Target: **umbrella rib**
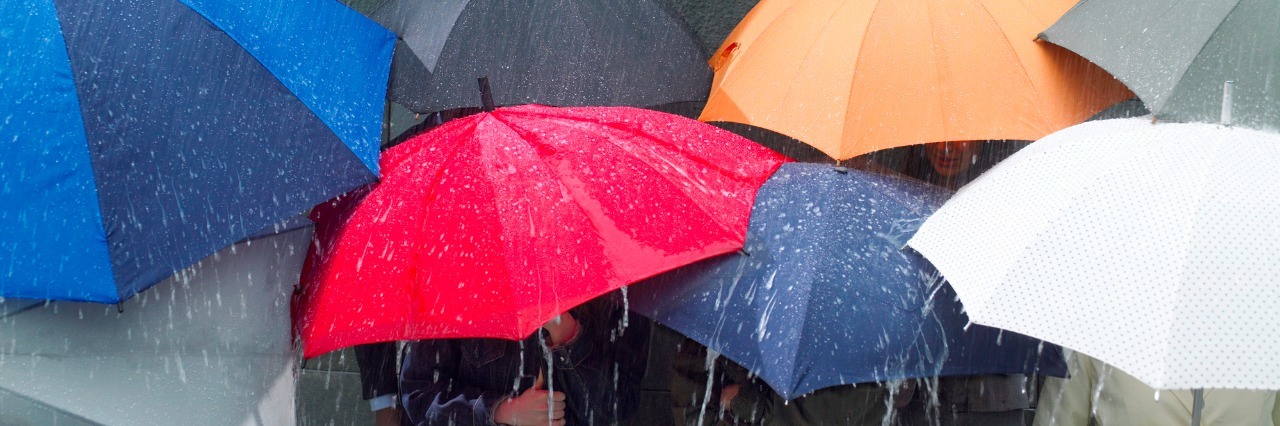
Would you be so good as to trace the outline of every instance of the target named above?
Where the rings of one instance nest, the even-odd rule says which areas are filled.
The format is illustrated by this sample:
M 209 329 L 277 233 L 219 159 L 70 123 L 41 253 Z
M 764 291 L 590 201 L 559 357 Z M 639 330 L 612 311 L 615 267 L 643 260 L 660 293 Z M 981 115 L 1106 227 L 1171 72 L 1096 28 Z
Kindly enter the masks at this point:
M 806 279 L 803 284 L 806 292 L 805 302 L 799 314 L 802 321 L 802 325 L 796 335 L 795 344 L 789 356 L 794 360 L 798 358 L 807 327 L 811 303 L 813 303 L 814 284 L 816 275 L 815 271 L 825 267 L 825 265 L 813 269 L 802 275 Z M 830 235 L 835 234 L 837 221 L 831 220 L 829 221 L 817 221 L 821 229 L 821 234 Z M 815 205 L 830 205 L 833 197 L 831 195 L 833 191 L 827 190 L 821 192 L 820 200 L 814 200 Z M 798 366 L 793 362 L 786 377 L 794 377 Z M 792 388 L 788 392 L 795 392 L 799 382 L 791 384 Z M 828 180 L 830 185 L 836 182 Z M 825 260 L 832 260 L 824 257 Z
M 881 0 L 875 0 L 871 10 L 865 23 L 863 29 L 863 37 L 859 40 L 855 55 L 854 72 L 851 73 L 851 77 L 846 93 L 846 99 L 852 101 L 853 97 L 853 91 L 857 84 L 859 74 L 857 71 L 863 61 L 859 60 L 867 39 L 867 33 L 879 7 Z M 841 159 L 847 126 L 842 125 L 840 131 L 840 140 L 836 147 L 836 155 L 830 156 L 837 161 Z M 824 23 L 824 33 L 830 27 L 832 22 L 841 9 L 855 2 L 845 2 L 835 11 L 831 15 L 826 23 Z M 855 135 L 856 139 L 853 145 L 858 145 L 861 141 L 863 135 Z M 847 118 L 848 112 L 847 105 L 843 112 L 844 118 Z M 789 89 L 785 99 L 790 97 L 791 91 Z M 812 51 L 814 45 L 810 43 L 810 51 Z M 847 120 L 841 119 L 841 123 L 847 123 Z M 811 57 L 807 53 L 806 58 Z
M 1188 230 L 1183 235 L 1185 243 L 1182 248 L 1182 258 L 1179 279 L 1175 284 L 1174 294 L 1175 300 L 1172 305 L 1176 308 L 1181 305 L 1180 301 L 1185 298 L 1180 289 L 1188 284 L 1186 280 L 1192 248 L 1190 242 L 1193 237 L 1193 230 Z M 1186 324 L 1181 321 L 1176 320 L 1178 314 L 1174 314 L 1175 321 L 1168 322 L 1168 344 L 1163 348 L 1164 352 L 1159 359 L 1162 363 L 1160 385 L 1169 385 L 1169 368 L 1174 346 L 1172 337 L 1175 335 L 1175 331 Z M 1198 164 L 1218 164 L 1223 156 L 1224 143 L 1216 143 L 1214 149 L 1213 161 L 1204 161 Z M 1195 196 L 1196 206 L 1192 209 L 1191 224 L 1197 223 L 1195 218 L 1202 209 L 1206 196 Z M 1208 193 L 1210 179 L 1207 174 L 1203 174 L 1197 192 L 1202 195 Z
M 546 145 L 531 138 L 525 138 L 520 130 L 513 124 L 495 114 L 490 114 L 489 117 L 500 123 L 522 140 L 531 145 L 531 148 L 533 144 Z M 575 201 L 570 204 L 580 212 L 585 217 L 590 217 L 581 203 Z M 552 296 L 556 311 L 560 311 L 562 304 L 559 295 L 556 294 Z M 595 221 L 589 220 L 585 221 L 593 227 L 596 231 L 596 235 L 603 235 Z M 581 301 L 572 301 L 563 305 L 569 305 L 569 310 L 587 301 L 586 299 Z M 565 188 L 563 181 L 553 174 L 552 177 L 561 188 Z M 549 118 L 544 118 L 543 122 L 558 121 L 569 121 L 565 119 Z M 521 317 L 517 314 L 514 319 L 518 322 Z M 576 127 L 571 124 L 565 127 L 575 128 Z M 574 191 L 567 191 L 573 197 Z M 505 223 L 500 221 L 500 223 L 505 227 Z M 523 327 L 523 325 L 517 324 L 517 327 Z M 538 286 L 540 291 L 543 286 Z M 555 170 L 549 167 L 548 170 Z M 563 112 L 567 110 L 557 110 Z M 541 156 L 537 157 L 541 160 Z M 553 287 L 552 292 L 555 292 Z M 550 321 L 550 318 L 545 319 Z
M 429 195 L 433 193 L 443 179 L 443 176 L 448 164 L 460 156 L 464 146 L 472 137 L 459 138 L 444 159 L 440 162 L 441 166 L 435 171 L 435 176 L 430 180 L 430 184 L 425 193 Z M 425 293 L 421 289 L 421 268 L 414 267 L 412 271 L 411 288 L 410 296 L 416 298 Z M 402 334 L 409 335 L 414 330 L 414 325 L 419 323 L 422 318 L 413 318 L 417 315 L 409 309 L 411 318 L 404 322 Z M 422 236 L 426 231 L 431 214 L 424 214 L 418 228 L 417 234 Z M 466 124 L 471 130 L 464 128 L 459 131 L 468 134 L 472 133 L 484 116 L 480 116 L 475 120 Z M 422 249 L 418 246 L 413 252 L 413 258 L 410 264 L 415 265 L 419 264 L 422 257 Z M 421 154 L 421 150 L 416 150 L 411 154 Z M 408 146 L 418 146 L 423 144 L 405 145 Z M 406 153 L 405 157 L 409 157 L 410 153 Z M 403 161 L 410 161 L 407 158 Z
M 726 173 L 726 169 L 697 155 L 686 155 L 687 158 L 699 164 L 706 166 L 721 175 L 736 181 L 731 174 Z M 683 191 L 682 186 L 673 181 L 668 173 L 663 173 L 649 162 L 638 156 L 634 156 L 639 163 L 643 164 L 674 187 Z M 645 135 L 641 136 L 661 146 L 686 154 L 689 152 L 684 147 L 665 140 Z M 713 219 L 718 216 L 706 210 L 702 204 L 693 204 L 717 225 L 722 230 L 731 235 L 737 235 L 736 231 L 725 227 L 722 222 Z M 628 130 L 613 123 L 600 123 L 604 126 L 613 129 Z M 603 134 L 594 128 L 578 129 L 584 132 L 588 132 L 598 135 Z M 627 149 L 611 141 L 610 144 L 625 152 L 632 153 L 632 150 Z M 692 199 L 699 199 L 691 194 L 685 193 Z M 558 120 L 569 120 L 563 117 Z M 751 199 L 754 203 L 754 194 Z
M 863 35 L 858 42 L 858 59 L 863 55 L 863 46 L 867 41 L 867 33 L 872 25 L 872 21 L 878 11 L 881 4 L 881 0 L 876 0 L 876 4 L 872 5 L 872 12 L 867 14 L 867 22 L 863 27 Z M 845 93 L 845 98 L 851 102 L 854 98 L 854 87 L 858 86 L 858 70 L 864 62 L 855 58 L 854 68 L 854 72 L 849 82 L 849 89 Z M 855 134 L 853 146 L 859 146 L 868 135 L 864 133 L 862 134 Z M 840 127 L 840 140 L 844 141 L 847 127 Z M 849 107 L 845 107 L 845 123 L 849 123 Z M 840 160 L 840 151 L 836 155 L 833 159 Z
M 939 43 L 932 43 L 932 58 L 934 62 L 935 74 L 937 81 L 934 87 L 938 88 L 939 94 L 945 91 L 947 87 L 943 78 L 944 72 L 942 62 L 939 58 Z M 945 138 L 950 138 L 949 121 L 947 116 L 945 104 L 941 104 L 939 110 L 938 122 L 942 127 L 942 133 Z M 926 1 L 927 15 L 929 20 L 927 27 L 930 33 L 930 41 L 937 40 L 936 27 L 934 23 L 932 2 Z M 920 143 L 939 142 L 945 141 L 920 141 Z
M 532 140 L 524 137 L 522 133 L 517 129 L 515 125 L 496 114 L 490 113 L 488 117 L 499 123 L 513 134 L 517 138 L 531 145 L 537 143 Z M 527 326 L 520 321 L 524 317 L 517 312 L 512 312 L 510 322 L 514 323 L 514 329 L 518 332 L 515 334 L 523 334 L 523 331 Z M 561 308 L 561 301 L 558 293 L 552 285 L 550 289 L 552 296 L 552 301 L 555 311 L 560 312 Z M 543 291 L 547 286 L 539 285 L 536 287 L 538 298 L 537 303 L 522 303 L 521 306 L 541 306 Z M 514 300 L 517 295 L 513 287 L 507 287 L 508 293 L 508 300 Z M 537 274 L 538 278 L 537 282 L 542 283 L 542 277 L 541 270 L 535 266 L 530 268 Z M 508 229 L 506 222 L 501 215 L 497 222 L 504 230 Z M 540 324 L 551 319 L 538 317 L 539 323 Z M 507 268 L 510 275 L 512 268 L 504 262 L 503 266 Z M 542 157 L 534 152 L 539 161 L 542 161 Z M 525 219 L 531 219 L 529 214 Z M 573 203 L 580 209 L 580 205 Z M 526 209 L 526 215 L 530 211 Z M 574 306 L 581 303 L 575 303 Z
M 999 29 L 999 33 L 1006 43 L 1020 69 L 1028 85 L 1035 94 L 1037 99 L 1036 106 L 1039 110 L 1039 115 L 1045 130 L 1050 132 L 1056 129 L 1048 122 L 1050 114 L 1045 111 L 1044 105 L 1046 101 L 1045 97 L 1041 94 L 1040 89 L 1031 78 L 1031 73 L 1027 70 L 1022 58 L 1018 53 L 1004 28 L 996 18 L 995 18 L 982 0 L 975 0 L 995 26 Z
M 1179 72 L 1172 89 L 1168 92 L 1168 96 L 1161 100 L 1166 104 L 1180 85 L 1179 83 L 1183 80 L 1191 68 L 1201 56 L 1209 43 L 1221 30 L 1223 25 L 1229 16 L 1233 15 L 1243 0 L 1236 0 L 1236 3 L 1223 16 L 1223 17 L 1205 39 L 1192 58 L 1192 60 L 1187 62 L 1185 67 Z M 1151 108 L 1152 116 L 1160 117 L 1161 113 L 1154 110 L 1163 108 L 1163 102 L 1161 107 Z
M 683 17 L 675 7 L 673 2 L 657 1 L 652 4 L 658 8 L 675 23 L 682 33 L 683 37 L 694 41 L 696 45 L 703 54 L 703 59 L 710 59 L 706 56 L 715 52 L 706 52 L 707 46 L 703 46 L 701 39 L 693 29 L 691 24 Z

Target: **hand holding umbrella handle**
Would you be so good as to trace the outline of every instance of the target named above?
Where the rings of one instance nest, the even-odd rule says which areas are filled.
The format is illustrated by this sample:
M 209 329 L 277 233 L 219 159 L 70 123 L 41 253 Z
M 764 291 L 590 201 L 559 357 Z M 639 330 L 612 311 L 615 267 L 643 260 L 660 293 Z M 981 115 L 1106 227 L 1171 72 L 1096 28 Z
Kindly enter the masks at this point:
M 579 330 L 579 324 L 571 314 L 566 312 L 546 323 L 542 328 L 547 331 L 547 347 L 554 348 L 563 346 L 577 337 Z
M 523 426 L 543 425 L 564 426 L 565 396 L 563 392 L 550 392 L 545 389 L 545 377 L 540 373 L 534 385 L 517 396 L 502 400 L 494 410 L 493 422 L 500 425 Z

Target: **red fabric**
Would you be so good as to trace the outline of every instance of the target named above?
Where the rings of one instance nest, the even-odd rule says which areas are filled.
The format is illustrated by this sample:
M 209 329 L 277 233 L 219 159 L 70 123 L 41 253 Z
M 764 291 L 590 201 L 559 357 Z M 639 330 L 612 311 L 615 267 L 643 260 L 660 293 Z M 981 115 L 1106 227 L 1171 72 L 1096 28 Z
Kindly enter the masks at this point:
M 667 270 L 742 247 L 755 191 L 787 159 L 746 139 L 694 120 L 647 110 L 617 107 L 560 108 L 526 105 L 460 118 L 386 151 L 381 159 L 382 180 L 361 199 L 359 194 L 316 208 L 318 225 L 294 307 L 295 328 L 302 336 L 306 358 L 362 343 L 412 339 L 476 337 L 523 339 L 552 317 L 594 297 Z

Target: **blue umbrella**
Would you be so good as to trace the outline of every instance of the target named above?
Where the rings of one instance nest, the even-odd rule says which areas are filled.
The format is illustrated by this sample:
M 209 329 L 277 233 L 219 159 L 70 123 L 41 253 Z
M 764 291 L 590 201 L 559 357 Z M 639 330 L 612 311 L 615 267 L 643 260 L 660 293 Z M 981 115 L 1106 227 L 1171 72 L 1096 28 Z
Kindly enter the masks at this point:
M 122 301 L 224 246 L 332 196 L 375 179 L 381 122 L 394 35 L 339 3 L 325 0 L 261 0 L 237 2 L 202 0 L 37 0 L 0 2 L 0 38 L 10 53 L 0 58 L 0 264 L 0 297 L 112 302 Z
M 821 388 L 843 384 L 955 375 L 1033 373 L 1066 375 L 1059 348 L 1015 333 L 969 324 L 955 295 L 920 254 L 901 249 L 925 218 L 951 196 L 949 192 L 913 180 L 815 164 L 785 164 L 758 192 L 743 251 L 701 262 L 631 286 L 632 308 L 719 352 L 759 376 L 784 398 L 791 399 Z

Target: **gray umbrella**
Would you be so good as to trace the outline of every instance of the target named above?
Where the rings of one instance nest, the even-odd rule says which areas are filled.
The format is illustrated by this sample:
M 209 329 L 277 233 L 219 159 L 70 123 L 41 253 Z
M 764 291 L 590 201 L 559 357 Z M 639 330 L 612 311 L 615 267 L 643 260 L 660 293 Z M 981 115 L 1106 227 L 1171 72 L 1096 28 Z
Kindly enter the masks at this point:
M 514 1 L 480 0 L 389 0 L 371 14 L 372 18 L 400 35 L 395 51 L 389 98 L 419 113 L 479 106 L 475 88 L 476 78 L 488 75 L 497 105 L 533 103 L 562 106 L 601 105 L 649 106 L 677 102 L 706 100 L 712 75 L 705 55 L 694 35 L 666 3 L 656 0 L 536 0 Z
M 1233 81 L 1232 97 L 1234 123 L 1249 127 L 1275 129 L 1280 128 L 1280 3 L 1275 0 L 1224 0 L 1220 1 L 1188 0 L 1083 0 L 1043 33 L 1041 38 L 1069 49 L 1096 63 L 1127 85 L 1159 119 L 1175 121 L 1218 122 L 1222 113 L 1224 82 Z
M 704 48 L 709 54 L 717 51 L 727 37 L 747 13 L 757 4 L 759 0 L 670 0 L 672 7 L 685 21 L 697 36 Z

